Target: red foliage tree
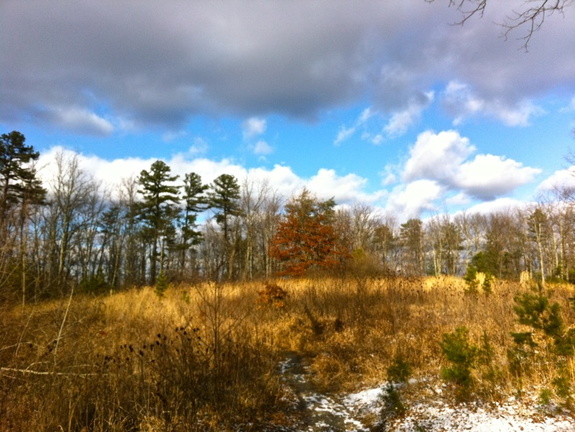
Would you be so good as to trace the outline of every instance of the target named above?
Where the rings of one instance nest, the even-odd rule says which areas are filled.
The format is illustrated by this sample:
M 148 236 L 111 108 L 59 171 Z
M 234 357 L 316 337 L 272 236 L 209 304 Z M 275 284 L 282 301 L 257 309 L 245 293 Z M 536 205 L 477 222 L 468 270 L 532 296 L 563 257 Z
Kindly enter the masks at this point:
M 301 276 L 311 268 L 327 269 L 336 267 L 350 255 L 347 249 L 339 244 L 334 224 L 334 213 L 335 201 L 331 199 L 324 201 L 320 201 L 311 196 L 310 192 L 304 189 L 300 195 L 290 200 L 285 209 L 286 211 L 278 227 L 270 248 L 270 256 L 280 261 L 284 265 L 280 275 Z

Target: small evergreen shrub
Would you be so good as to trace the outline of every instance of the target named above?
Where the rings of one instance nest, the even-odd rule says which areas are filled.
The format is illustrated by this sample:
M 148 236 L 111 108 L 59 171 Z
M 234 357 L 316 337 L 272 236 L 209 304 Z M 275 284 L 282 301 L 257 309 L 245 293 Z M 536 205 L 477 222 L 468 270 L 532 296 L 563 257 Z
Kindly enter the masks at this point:
M 563 400 L 565 406 L 572 407 L 573 390 L 570 376 L 567 372 L 565 366 L 575 354 L 575 329 L 571 328 L 567 329 L 563 318 L 561 305 L 555 301 L 551 301 L 552 292 L 544 290 L 543 284 L 539 283 L 530 290 L 514 297 L 515 305 L 513 309 L 518 319 L 519 323 L 530 328 L 531 331 L 511 333 L 514 343 L 514 347 L 508 350 L 509 369 L 521 385 L 523 377 L 533 374 L 536 366 L 541 365 L 548 369 L 550 365 L 556 372 L 550 383 L 557 397 Z M 546 392 L 541 398 L 542 400 L 549 399 Z
M 464 279 L 466 284 L 465 293 L 467 294 L 478 295 L 480 287 L 484 294 L 492 294 L 493 275 L 488 272 L 479 272 L 474 265 L 468 265 Z
M 384 420 L 390 418 L 403 415 L 407 410 L 400 391 L 400 385 L 396 384 L 406 383 L 412 373 L 410 364 L 405 360 L 403 355 L 399 354 L 394 359 L 392 364 L 387 369 L 388 382 L 385 387 L 385 391 L 382 395 L 383 408 L 382 409 L 382 416 Z
M 440 343 L 441 348 L 444 355 L 452 365 L 442 368 L 441 373 L 442 378 L 447 381 L 454 384 L 457 388 L 457 395 L 459 399 L 468 399 L 471 395 L 475 382 L 472 371 L 476 366 L 479 357 L 480 349 L 469 341 L 469 330 L 465 327 L 458 327 L 454 332 L 444 334 Z
M 489 273 L 485 273 L 484 276 L 484 280 L 482 284 L 482 288 L 484 293 L 487 294 L 492 294 L 493 290 L 492 288 L 493 280 L 493 275 Z
M 403 355 L 399 354 L 394 359 L 393 363 L 388 367 L 387 372 L 388 380 L 392 382 L 396 382 L 403 383 L 407 382 L 412 373 L 411 369 L 411 365 L 405 360 Z
M 163 272 L 158 275 L 155 286 L 155 292 L 157 296 L 161 298 L 164 297 L 165 293 L 169 286 L 169 284 L 167 276 L 166 276 Z
M 467 268 L 466 273 L 464 277 L 464 280 L 466 284 L 465 293 L 470 294 L 476 295 L 478 292 L 479 282 L 477 278 L 477 270 L 475 266 L 469 265 Z
M 548 388 L 544 388 L 540 391 L 539 398 L 539 403 L 542 405 L 546 406 L 551 404 L 553 397 L 553 391 Z

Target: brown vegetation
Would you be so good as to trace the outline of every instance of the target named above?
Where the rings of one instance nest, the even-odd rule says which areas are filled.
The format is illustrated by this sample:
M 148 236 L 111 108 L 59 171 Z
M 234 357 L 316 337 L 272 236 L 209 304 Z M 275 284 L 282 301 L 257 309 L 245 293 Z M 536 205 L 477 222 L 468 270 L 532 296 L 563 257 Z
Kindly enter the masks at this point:
M 398 279 L 331 279 L 323 278 L 237 284 L 206 284 L 168 288 L 160 298 L 151 287 L 98 297 L 81 297 L 15 307 L 2 306 L 0 330 L 4 336 L 0 352 L 0 430 L 143 431 L 225 430 L 242 425 L 242 430 L 270 430 L 297 417 L 297 407 L 290 406 L 277 364 L 294 352 L 309 359 L 315 384 L 326 392 L 349 391 L 403 377 L 417 378 L 400 396 L 406 400 L 434 396 L 442 371 L 451 365 L 442 351 L 442 337 L 464 326 L 467 330 L 470 344 L 478 348 L 489 346 L 487 361 L 478 361 L 468 368 L 472 380 L 465 396 L 489 401 L 538 389 L 544 398 L 555 400 L 570 408 L 574 369 L 573 354 L 554 355 L 552 343 L 534 331 L 538 346 L 520 372 L 511 364 L 515 346 L 511 333 L 528 331 L 514 313 L 516 295 L 531 288 L 517 283 L 494 281 L 491 294 L 483 292 L 469 293 L 463 280 L 456 278 Z M 551 299 L 559 304 L 566 329 L 575 323 L 575 313 L 568 303 L 573 294 L 571 285 L 554 285 Z M 447 381 L 441 397 L 455 400 L 462 395 L 461 383 Z

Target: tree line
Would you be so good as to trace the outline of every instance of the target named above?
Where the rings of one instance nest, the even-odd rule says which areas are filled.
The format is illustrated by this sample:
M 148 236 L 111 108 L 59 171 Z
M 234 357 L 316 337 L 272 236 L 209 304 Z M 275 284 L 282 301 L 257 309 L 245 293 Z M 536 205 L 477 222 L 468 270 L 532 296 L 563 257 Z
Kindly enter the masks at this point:
M 15 131 L 0 137 L 0 299 L 18 299 L 23 302 L 46 297 L 65 295 L 72 289 L 97 291 L 156 284 L 160 281 L 185 282 L 204 280 L 246 280 L 279 276 L 293 277 L 314 274 L 379 276 L 384 275 L 422 276 L 427 275 L 462 275 L 470 271 L 479 271 L 501 278 L 517 279 L 525 270 L 544 280 L 557 279 L 575 282 L 575 214 L 569 194 L 560 195 L 552 204 L 539 204 L 525 209 L 489 214 L 438 215 L 425 220 L 414 218 L 400 224 L 400 215 L 383 215 L 367 205 L 339 206 L 333 199 L 321 200 L 305 189 L 291 197 L 282 197 L 265 182 L 242 181 L 229 174 L 222 174 L 208 184 L 195 172 L 178 177 L 165 162 L 158 160 L 135 178 L 124 179 L 113 195 L 80 168 L 78 158 L 61 154 L 55 160 L 55 175 L 48 185 L 39 180 L 34 164 L 39 155 L 20 132 Z

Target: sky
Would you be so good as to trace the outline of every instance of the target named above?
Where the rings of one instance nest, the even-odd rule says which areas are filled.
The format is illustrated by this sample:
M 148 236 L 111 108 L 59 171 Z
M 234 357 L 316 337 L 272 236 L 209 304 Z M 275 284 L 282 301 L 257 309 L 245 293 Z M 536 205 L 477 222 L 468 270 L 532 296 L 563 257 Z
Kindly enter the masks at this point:
M 525 48 L 525 25 L 505 35 L 503 26 L 525 0 L 489 1 L 483 17 L 475 17 L 458 26 L 461 14 L 445 0 L 356 0 L 196 0 L 74 0 L 0 0 L 0 132 L 20 131 L 41 155 L 37 170 L 48 184 L 57 154 L 77 157 L 84 171 L 113 189 L 125 178 L 133 178 L 157 160 L 164 160 L 175 174 L 198 173 L 207 184 L 222 173 L 233 174 L 240 181 L 265 182 L 287 198 L 306 187 L 320 198 L 334 198 L 339 205 L 365 204 L 401 219 L 462 211 L 503 210 L 539 199 L 558 185 L 574 183 L 573 169 L 564 157 L 575 147 L 575 4 L 560 14 L 549 15 Z

